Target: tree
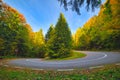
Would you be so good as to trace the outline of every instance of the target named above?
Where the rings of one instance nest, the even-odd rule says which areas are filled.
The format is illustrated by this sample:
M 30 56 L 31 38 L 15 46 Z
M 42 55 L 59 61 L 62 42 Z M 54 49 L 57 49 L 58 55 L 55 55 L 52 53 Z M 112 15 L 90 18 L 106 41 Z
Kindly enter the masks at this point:
M 81 31 L 76 31 L 76 35 L 78 34 L 80 35 L 75 37 L 77 37 L 74 41 L 74 43 L 78 39 L 79 44 L 77 44 L 78 47 L 81 51 L 81 49 L 88 50 L 88 49 L 91 50 L 119 50 L 120 48 L 120 17 L 119 15 L 120 11 L 119 4 L 120 6 L 119 0 L 106 0 L 105 4 L 102 5 L 99 13 L 97 16 L 93 16 L 90 20 L 87 21 L 81 29 Z
M 43 45 L 45 42 L 43 32 L 41 28 L 38 32 L 35 32 L 34 43 L 39 46 Z
M 34 46 L 33 44 L 34 48 L 33 46 L 32 56 L 37 57 L 44 57 L 46 52 L 45 47 L 45 41 L 42 29 L 38 30 L 40 31 L 34 33 Z
M 49 27 L 47 34 L 46 33 L 45 38 L 46 44 L 48 42 L 50 38 L 55 34 L 53 34 L 54 26 L 52 25 L 50 25 L 50 29 Z
M 0 56 L 3 56 L 4 54 L 3 55 L 2 51 L 4 48 L 4 41 L 1 37 L 0 40 Z
M 73 39 L 73 45 L 75 49 L 79 49 L 79 42 L 80 44 L 79 39 L 82 33 L 81 30 L 81 28 L 79 28 L 75 31 L 77 32 L 72 36 L 74 36 Z
M 65 10 L 68 10 L 68 6 L 70 6 L 72 10 L 72 11 L 76 11 L 80 16 L 80 8 L 84 3 L 85 1 L 86 3 L 86 8 L 88 12 L 89 8 L 91 8 L 94 12 L 94 9 L 98 7 L 99 5 L 100 7 L 101 1 L 102 0 L 57 0 L 61 3 L 60 4 L 64 6 Z
M 72 43 L 72 39 L 71 32 L 69 28 L 65 18 L 63 14 L 61 13 L 57 23 L 55 27 L 55 33 L 51 39 L 50 40 L 51 45 L 50 46 L 50 50 L 49 54 L 51 58 L 64 57 L 69 56 L 70 52 L 71 54 Z
M 1 1 L 0 2 L 0 38 L 2 42 L 3 43 L 0 43 L 1 44 L 2 44 L 0 51 L 0 54 L 1 52 L 4 56 L 8 55 L 17 56 L 24 56 L 29 53 L 29 40 L 28 29 L 24 26 L 26 25 L 26 21 L 23 15 L 21 14 L 16 10 L 6 4 Z

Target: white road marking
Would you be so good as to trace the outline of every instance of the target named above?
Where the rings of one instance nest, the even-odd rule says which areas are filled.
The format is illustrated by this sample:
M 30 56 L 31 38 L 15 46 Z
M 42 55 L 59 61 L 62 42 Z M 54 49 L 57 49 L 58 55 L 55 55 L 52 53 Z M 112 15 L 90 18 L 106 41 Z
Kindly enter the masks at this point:
M 24 67 L 20 67 L 16 66 L 13 68 L 25 69 Z
M 32 68 L 32 70 L 45 70 L 43 69 L 42 69 Z
M 120 63 L 115 64 L 118 65 L 120 65 Z
M 57 71 L 73 71 L 75 69 L 57 69 Z
M 65 64 L 68 63 L 73 63 L 84 62 L 93 61 L 102 59 L 107 57 L 107 54 L 103 53 L 99 53 L 105 55 L 99 58 L 88 60 L 79 61 L 71 62 L 64 62 Z M 30 59 L 26 59 L 26 61 L 37 63 L 41 63 L 41 62 L 40 62 L 34 61 Z M 55 64 L 55 63 L 59 64 L 64 64 L 60 62 L 60 63 L 59 62 L 55 62 L 51 63 L 50 61 L 50 63 L 48 62 L 50 64 Z M 43 63 L 44 63 L 43 61 L 42 64 Z
M 99 58 L 89 60 L 81 61 L 82 62 L 93 61 L 102 59 L 108 56 L 107 55 L 107 54 L 104 53 L 104 56 Z
M 27 58 L 26 61 L 29 61 Z
M 100 68 L 105 66 L 93 66 L 95 67 L 91 67 L 88 69 Z
M 29 68 L 21 67 L 16 66 L 13 68 L 24 69 L 29 69 Z M 45 69 L 40 69 L 34 68 L 30 68 L 31 70 L 43 70 Z

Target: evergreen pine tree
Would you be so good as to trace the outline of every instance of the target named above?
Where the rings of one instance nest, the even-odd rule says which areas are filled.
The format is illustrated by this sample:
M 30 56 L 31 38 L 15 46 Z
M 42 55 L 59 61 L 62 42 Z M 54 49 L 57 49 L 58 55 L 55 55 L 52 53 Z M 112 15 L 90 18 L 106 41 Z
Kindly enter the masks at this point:
M 47 34 L 45 36 L 45 42 L 47 43 L 52 36 L 53 36 L 53 32 L 54 28 L 53 24 L 49 26 L 51 27 L 49 28 Z
M 63 14 L 61 13 L 57 23 L 55 27 L 55 32 L 53 36 L 50 41 L 51 42 L 50 53 L 49 52 L 50 56 L 50 57 L 55 58 L 60 57 L 64 57 L 69 56 L 70 52 L 71 52 L 72 42 L 72 37 L 71 32 L 69 28 L 65 18 Z

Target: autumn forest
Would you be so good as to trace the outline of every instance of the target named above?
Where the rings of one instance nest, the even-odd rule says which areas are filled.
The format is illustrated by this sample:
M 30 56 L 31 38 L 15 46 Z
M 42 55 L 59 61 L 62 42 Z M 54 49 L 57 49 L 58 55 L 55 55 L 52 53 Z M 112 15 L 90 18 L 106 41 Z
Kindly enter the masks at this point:
M 106 1 L 100 8 L 99 14 L 94 16 L 90 19 L 82 26 L 79 27 L 74 34 L 72 34 L 68 24 L 65 17 L 63 13 L 60 13 L 60 15 L 56 24 L 56 25 L 51 24 L 46 34 L 44 36 L 43 31 L 41 28 L 38 32 L 33 32 L 31 27 L 26 21 L 25 17 L 20 13 L 16 10 L 3 2 L 3 1 L 0 0 L 0 56 L 6 56 L 25 57 L 39 57 L 41 58 L 48 57 L 52 58 L 65 57 L 69 56 L 72 52 L 74 50 L 102 50 L 106 51 L 110 50 L 120 50 L 120 10 L 119 6 L 120 4 L 119 0 L 106 0 Z

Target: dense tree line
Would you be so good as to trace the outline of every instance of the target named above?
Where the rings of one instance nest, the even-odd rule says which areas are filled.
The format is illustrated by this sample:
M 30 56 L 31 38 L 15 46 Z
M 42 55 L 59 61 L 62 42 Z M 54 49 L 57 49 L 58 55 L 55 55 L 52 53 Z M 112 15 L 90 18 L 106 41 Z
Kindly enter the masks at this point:
M 56 58 L 60 57 L 61 58 L 69 56 L 71 54 L 73 47 L 74 49 L 83 50 L 120 50 L 120 10 L 119 6 L 120 4 L 119 0 L 106 0 L 105 4 L 102 5 L 99 14 L 96 16 L 94 16 L 83 25 L 83 27 L 78 28 L 75 34 L 72 35 L 70 29 L 66 20 L 64 16 L 65 15 L 61 13 L 55 26 L 51 24 L 45 36 L 44 37 L 43 32 L 41 28 L 38 32 L 33 32 L 31 26 L 28 24 L 27 23 L 23 15 L 18 12 L 18 11 L 4 3 L 0 0 L 0 56 L 9 56 L 28 57 L 45 57 Z
M 26 21 L 23 15 L 18 12 L 18 11 L 4 3 L 0 0 L 0 56 L 13 56 L 28 57 L 26 56 L 35 57 L 43 57 L 43 50 L 41 46 L 44 45 L 44 39 L 43 35 L 42 30 L 41 30 L 37 32 L 33 32 L 30 25 L 26 23 Z
M 25 19 L 22 14 L 19 14 L 19 12 L 7 5 L 1 2 L 0 3 L 0 47 L 1 45 L 0 50 L 0 55 L 16 55 L 21 56 L 19 55 L 23 56 L 21 55 L 25 56 L 26 55 L 28 50 L 27 50 L 29 47 L 29 45 L 27 45 L 29 42 L 28 35 L 28 31 L 25 25 L 26 25 L 26 23 Z
M 74 47 L 75 49 L 86 50 L 116 50 L 114 49 L 119 50 L 120 48 L 120 10 L 119 6 L 120 4 L 119 0 L 106 0 L 105 4 L 101 6 L 101 8 L 99 14 L 97 16 L 93 16 L 91 19 L 86 22 L 82 28 L 78 28 L 78 29 L 74 35 L 73 34 L 74 44 L 75 46 Z
M 26 23 L 26 21 L 23 15 L 19 13 L 19 12 L 1 1 L 0 2 L 0 56 L 11 56 L 28 57 L 52 57 L 50 58 L 64 57 L 68 56 L 71 52 L 72 38 L 71 32 L 69 28 L 65 18 L 63 14 L 61 13 L 57 23 L 55 27 L 52 25 L 51 24 L 50 28 L 47 33 L 45 37 L 44 39 L 44 37 L 42 29 L 41 29 L 37 32 L 33 32 L 30 25 Z

